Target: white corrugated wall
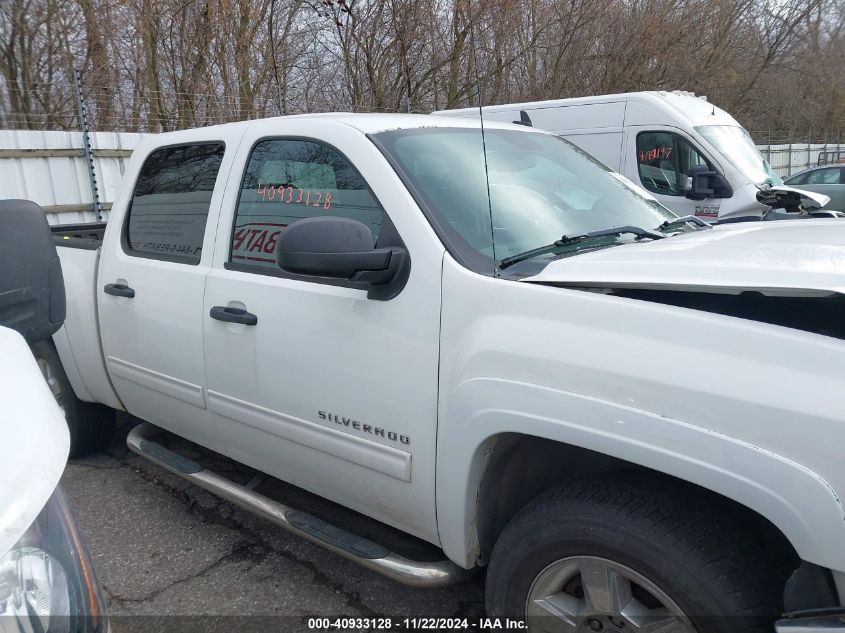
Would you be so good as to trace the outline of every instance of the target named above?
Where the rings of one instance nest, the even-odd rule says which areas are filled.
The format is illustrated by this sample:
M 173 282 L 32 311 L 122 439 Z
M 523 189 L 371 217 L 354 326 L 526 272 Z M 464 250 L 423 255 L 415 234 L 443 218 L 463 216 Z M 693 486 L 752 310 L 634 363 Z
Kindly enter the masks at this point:
M 0 199 L 19 198 L 30 199 L 45 207 L 68 205 L 90 204 L 92 199 L 86 163 L 84 156 L 47 157 L 43 156 L 26 156 L 22 157 L 0 157 Z M 82 132 L 0 130 L 0 150 L 61 150 L 82 149 Z M 128 159 L 124 156 L 116 157 L 94 157 L 100 203 L 108 203 L 113 201 Z M 89 134 L 93 150 L 134 150 L 145 135 L 136 133 L 96 132 Z M 92 211 L 47 212 L 48 221 L 52 224 L 64 224 L 97 221 Z M 109 211 L 103 211 L 103 219 L 107 218 Z

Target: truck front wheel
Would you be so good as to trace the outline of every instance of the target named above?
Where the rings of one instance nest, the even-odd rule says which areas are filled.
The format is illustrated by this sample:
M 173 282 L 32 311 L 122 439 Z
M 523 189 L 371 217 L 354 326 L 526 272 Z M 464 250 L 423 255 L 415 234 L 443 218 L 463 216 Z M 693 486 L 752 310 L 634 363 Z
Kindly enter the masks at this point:
M 585 478 L 543 494 L 517 513 L 505 528 L 492 551 L 487 579 L 487 609 L 490 616 L 526 618 L 531 631 L 627 633 L 631 632 L 678 633 L 770 633 L 774 618 L 781 613 L 783 589 L 790 564 L 773 556 L 758 534 L 751 533 L 718 503 L 683 486 L 631 475 Z
M 85 402 L 78 399 L 71 386 L 52 341 L 45 340 L 32 344 L 31 350 L 54 397 L 64 412 L 70 435 L 70 457 L 75 458 L 102 449 L 110 439 L 115 425 L 115 411 L 99 404 Z

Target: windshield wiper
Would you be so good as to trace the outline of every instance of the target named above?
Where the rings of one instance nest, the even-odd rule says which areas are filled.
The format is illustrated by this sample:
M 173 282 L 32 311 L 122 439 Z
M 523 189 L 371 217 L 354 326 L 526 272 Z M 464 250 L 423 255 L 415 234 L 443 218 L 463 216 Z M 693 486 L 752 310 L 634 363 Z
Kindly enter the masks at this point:
M 667 220 L 660 225 L 656 230 L 664 233 L 668 230 L 683 226 L 687 224 L 695 224 L 700 229 L 711 229 L 713 226 L 700 218 L 692 215 L 686 215 L 671 220 Z
M 667 236 L 657 232 L 647 230 L 635 226 L 628 225 L 594 231 L 584 234 L 573 236 L 563 236 L 558 240 L 551 244 L 526 251 L 503 259 L 499 264 L 499 268 L 503 269 L 522 261 L 538 256 L 552 252 L 558 248 L 602 238 L 620 236 L 624 234 L 631 234 L 640 238 L 661 239 Z

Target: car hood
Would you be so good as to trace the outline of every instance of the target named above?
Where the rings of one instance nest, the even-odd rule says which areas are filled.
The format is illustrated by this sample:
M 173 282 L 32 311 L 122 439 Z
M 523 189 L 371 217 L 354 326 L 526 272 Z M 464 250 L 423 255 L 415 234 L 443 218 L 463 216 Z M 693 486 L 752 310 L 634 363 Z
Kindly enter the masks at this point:
M 632 243 L 553 260 L 539 274 L 520 280 L 524 282 L 580 287 L 656 289 L 736 294 L 753 291 L 772 296 L 824 296 L 845 292 L 845 224 L 837 220 L 824 219 L 796 222 L 752 222 L 723 225 L 650 242 Z
M 0 558 L 13 546 L 33 522 L 55 489 L 64 469 L 69 449 L 69 433 L 64 417 L 44 379 L 23 337 L 11 329 L 0 327 Z
M 796 195 L 812 203 L 811 207 L 822 208 L 830 202 L 830 197 L 824 194 L 793 187 L 786 185 L 773 185 L 768 188 L 768 193 L 779 201 L 784 202 L 794 198 Z

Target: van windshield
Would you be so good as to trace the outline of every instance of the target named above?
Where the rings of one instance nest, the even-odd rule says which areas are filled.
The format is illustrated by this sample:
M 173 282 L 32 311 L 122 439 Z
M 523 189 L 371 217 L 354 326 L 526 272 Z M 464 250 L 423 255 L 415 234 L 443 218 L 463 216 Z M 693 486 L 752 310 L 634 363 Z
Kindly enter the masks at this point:
M 480 267 L 490 271 L 494 252 L 497 264 L 508 257 L 547 245 L 564 236 L 575 236 L 622 225 L 654 229 L 675 215 L 652 198 L 569 142 L 550 134 L 528 131 L 489 129 L 485 131 L 487 167 L 489 175 L 489 203 L 485 175 L 484 148 L 479 128 L 432 127 L 383 132 L 372 137 L 406 182 L 437 229 L 444 233 L 450 245 L 464 254 L 466 260 L 479 261 L 479 256 L 488 263 Z
M 751 137 L 745 129 L 739 126 L 727 125 L 696 126 L 695 128 L 706 140 L 735 165 L 737 169 L 755 185 L 779 185 L 784 183 L 773 171 L 768 162 L 758 150 Z

